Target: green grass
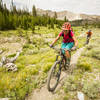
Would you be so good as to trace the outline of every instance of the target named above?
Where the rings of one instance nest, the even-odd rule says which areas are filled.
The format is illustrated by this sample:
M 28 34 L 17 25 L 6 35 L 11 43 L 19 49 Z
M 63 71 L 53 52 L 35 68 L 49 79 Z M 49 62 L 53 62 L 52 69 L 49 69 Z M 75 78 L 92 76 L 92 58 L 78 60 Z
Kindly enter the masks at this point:
M 69 76 L 66 81 L 63 87 L 63 89 L 65 92 L 63 99 L 68 100 L 70 100 L 68 99 L 72 97 L 70 95 L 66 95 L 72 92 L 74 95 L 74 99 L 72 99 L 72 100 L 76 99 L 77 95 L 73 93 L 77 92 L 75 91 L 79 91 L 83 92 L 88 99 L 89 100 L 99 100 L 100 98 L 100 90 L 99 92 L 100 86 L 100 82 L 99 78 L 100 74 L 100 49 L 99 45 L 100 41 L 99 37 L 100 29 L 93 29 L 93 33 L 94 33 L 91 39 L 89 44 L 86 47 L 78 61 L 77 65 L 77 69 L 74 70 L 72 75 L 69 75 Z M 81 42 L 84 40 L 80 41 L 82 40 L 79 41 Z
M 78 68 L 83 70 L 84 71 L 92 71 L 92 65 L 89 61 L 89 58 L 88 61 L 86 57 L 85 59 L 82 55 L 79 59 L 80 59 L 77 64 L 77 66 Z
M 36 27 L 35 28 L 35 33 L 42 34 L 48 34 L 49 33 L 54 34 L 58 34 L 59 31 L 60 33 L 60 29 L 56 28 L 52 29 L 49 29 L 46 27 L 41 26 L 40 29 L 41 30 L 38 30 L 38 26 Z
M 23 50 L 19 57 L 18 58 L 15 63 L 18 67 L 18 71 L 13 73 L 14 72 L 7 72 L 5 68 L 0 68 L 0 97 L 8 97 L 13 99 L 11 100 L 22 100 L 26 98 L 24 97 L 34 89 L 42 86 L 40 85 L 44 83 L 49 71 L 55 60 L 56 54 L 53 49 L 49 49 L 48 44 L 49 44 L 53 41 L 46 42 L 45 39 L 53 38 L 57 36 L 60 31 L 61 30 L 56 28 L 53 30 L 54 29 L 49 29 L 45 27 L 40 27 L 40 30 L 36 29 L 39 27 L 37 25 L 35 32 L 34 34 L 31 30 L 27 30 L 27 35 L 29 36 L 26 36 L 26 31 L 21 29 L 19 29 L 16 31 L 14 31 L 12 30 L 8 32 L 8 31 L 1 32 L 0 36 L 17 36 L 26 39 L 26 40 L 31 39 L 31 43 L 28 43 L 28 42 L 23 46 Z M 76 37 L 77 36 L 79 36 L 81 31 L 81 27 L 74 27 Z M 81 38 L 79 41 L 80 47 L 83 46 L 83 41 Z M 73 83 L 72 89 L 76 89 L 77 86 L 73 86 L 75 85 Z M 12 57 L 16 54 L 11 54 L 13 55 L 9 55 L 8 57 Z M 48 49 L 46 50 L 41 50 L 41 48 Z M 61 44 L 61 41 L 57 43 L 58 46 L 60 42 Z M 78 76 L 76 77 L 75 78 L 76 81 Z M 9 34 L 9 32 L 13 33 L 11 34 Z M 36 34 L 36 38 L 35 36 Z
M 14 72 L 7 72 L 5 68 L 0 68 L 0 77 L 1 75 L 0 82 L 0 97 L 5 97 L 12 98 L 14 100 L 22 100 L 24 99 L 26 94 L 30 92 L 31 92 L 31 90 L 35 88 L 40 87 L 39 84 L 42 84 L 47 76 L 46 72 L 47 73 L 49 70 L 53 63 L 55 58 L 54 57 L 54 52 L 53 50 L 44 52 L 41 53 L 37 47 L 40 43 L 42 45 L 39 47 L 44 47 L 44 42 L 42 37 L 38 39 L 36 38 L 33 39 L 33 44 L 26 44 L 23 47 L 23 51 L 20 55 L 16 61 L 16 65 L 18 66 L 18 72 L 12 73 Z M 9 32 L 1 32 L 3 33 L 2 36 L 7 36 L 8 38 L 8 34 L 10 36 L 15 35 L 21 36 L 18 33 L 20 31 L 22 32 L 22 37 L 25 37 L 24 32 L 26 32 L 22 30 L 14 31 L 11 30 L 12 34 L 10 35 L 9 34 Z M 36 49 L 38 50 L 36 54 L 29 54 L 29 51 L 32 50 L 36 51 Z M 16 55 L 14 54 L 10 55 L 7 56 L 9 57 L 13 57 Z M 28 31 L 29 34 L 27 35 L 31 36 L 32 35 L 31 32 Z M 50 56 L 50 58 L 46 58 Z M 34 45 L 35 42 L 36 45 Z M 45 32 L 44 28 L 43 29 Z M 41 32 L 43 33 L 42 30 Z
M 27 84 L 30 88 L 29 84 L 30 86 L 32 80 L 32 83 L 34 83 L 34 79 L 33 77 L 33 81 L 31 77 L 35 75 L 37 76 L 37 74 L 39 78 L 40 77 L 42 76 L 38 75 L 40 69 L 42 74 L 43 71 L 44 72 L 46 73 L 51 67 L 53 63 L 54 60 L 50 60 L 52 59 L 54 59 L 53 52 L 50 51 L 50 52 L 39 54 L 33 55 L 29 55 L 23 56 L 25 55 L 21 56 L 23 55 L 19 56 L 19 57 L 16 62 L 16 64 L 18 67 L 18 72 L 13 73 L 11 72 L 5 72 L 7 71 L 3 68 L 0 68 L 0 77 L 1 75 L 0 84 L 0 97 L 6 97 L 6 96 L 10 98 L 15 98 L 17 95 L 19 99 L 17 100 L 22 100 L 22 98 L 24 98 L 28 91 L 28 89 Z M 51 55 L 53 56 L 49 58 L 51 59 L 48 58 L 48 60 L 45 59 L 45 57 L 51 56 Z M 9 91 L 9 96 L 8 94 Z M 39 81 L 41 81 L 40 79 Z M 16 92 L 16 96 L 15 94 Z M 21 92 L 22 91 L 24 92 Z

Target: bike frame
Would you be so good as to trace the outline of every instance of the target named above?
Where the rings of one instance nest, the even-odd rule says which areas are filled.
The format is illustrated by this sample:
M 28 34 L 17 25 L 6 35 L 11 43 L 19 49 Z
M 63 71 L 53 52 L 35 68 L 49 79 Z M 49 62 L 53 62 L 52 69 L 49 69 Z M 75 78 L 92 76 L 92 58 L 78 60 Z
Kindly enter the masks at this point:
M 53 91 L 54 91 L 58 84 L 60 78 L 62 67 L 63 69 L 62 65 L 63 67 L 63 64 L 66 71 L 66 67 L 65 64 L 66 66 L 66 61 L 67 59 L 63 53 L 62 54 L 62 50 L 65 50 L 63 49 L 58 49 L 54 47 L 52 48 L 58 50 L 59 50 L 61 51 L 57 54 L 55 63 L 53 65 L 50 70 L 47 81 L 47 86 L 48 90 L 52 92 Z M 55 71 L 57 67 L 58 64 L 58 69 L 56 75 L 57 76 L 54 75 L 55 78 L 56 76 L 55 82 L 56 80 L 56 82 L 53 87 L 50 87 L 51 82 L 50 84 L 50 82 L 52 78 L 52 76 Z M 59 58 L 60 56 L 60 60 Z M 65 63 L 64 61 L 65 59 Z M 69 52 L 70 54 L 70 51 Z
M 58 60 L 59 55 L 61 57 L 60 61 L 63 62 L 64 59 L 66 61 L 68 59 L 66 57 L 62 52 L 63 49 L 64 51 L 66 50 L 61 48 L 59 49 L 58 49 L 54 47 L 51 47 L 56 50 L 56 49 L 61 51 L 59 53 L 58 55 L 57 53 L 56 60 L 57 62 Z M 69 50 L 69 53 L 71 57 L 71 50 Z M 66 64 L 66 62 L 64 63 Z

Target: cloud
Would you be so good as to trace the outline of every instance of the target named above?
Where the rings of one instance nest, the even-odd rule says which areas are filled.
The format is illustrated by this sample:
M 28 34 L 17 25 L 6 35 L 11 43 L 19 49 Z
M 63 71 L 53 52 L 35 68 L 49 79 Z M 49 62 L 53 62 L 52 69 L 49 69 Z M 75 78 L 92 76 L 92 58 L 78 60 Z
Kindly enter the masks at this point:
M 89 0 L 13 0 L 15 5 L 19 8 L 24 8 L 26 7 L 30 10 L 32 10 L 32 6 L 34 5 L 38 8 L 44 9 L 46 10 L 50 10 L 59 11 L 66 10 L 77 13 L 81 13 L 94 14 L 99 14 L 100 16 L 100 0 L 91 0 L 93 1 Z M 9 6 L 9 3 L 12 1 L 10 0 L 4 0 L 4 2 L 6 2 Z

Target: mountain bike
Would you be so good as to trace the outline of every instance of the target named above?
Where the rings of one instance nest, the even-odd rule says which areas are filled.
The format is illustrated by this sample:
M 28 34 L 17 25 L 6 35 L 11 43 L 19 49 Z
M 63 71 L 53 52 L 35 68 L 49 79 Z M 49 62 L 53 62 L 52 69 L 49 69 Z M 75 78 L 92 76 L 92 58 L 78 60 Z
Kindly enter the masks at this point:
M 66 57 L 63 53 L 62 50 L 66 51 L 64 50 L 66 49 L 63 49 L 59 48 L 61 49 L 54 47 L 51 48 L 55 49 L 58 54 L 57 54 L 55 63 L 53 65 L 50 70 L 47 81 L 47 87 L 48 91 L 52 91 L 51 92 L 55 90 L 59 82 L 60 77 L 62 68 L 64 68 L 66 70 L 69 68 L 70 64 L 71 54 L 71 50 L 69 51 L 70 57 L 69 61 L 67 57 L 66 59 Z
M 88 44 L 89 43 L 90 37 L 88 36 L 87 36 L 85 45 L 86 44 Z

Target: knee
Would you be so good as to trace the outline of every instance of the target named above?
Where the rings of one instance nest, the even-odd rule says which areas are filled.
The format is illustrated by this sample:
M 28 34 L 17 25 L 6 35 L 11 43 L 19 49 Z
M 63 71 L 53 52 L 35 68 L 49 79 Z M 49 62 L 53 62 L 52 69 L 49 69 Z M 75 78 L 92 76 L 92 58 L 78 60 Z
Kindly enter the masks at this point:
M 70 51 L 67 50 L 64 52 L 68 53 Z

